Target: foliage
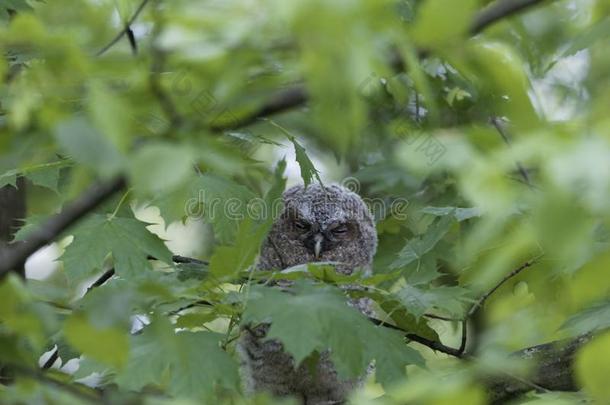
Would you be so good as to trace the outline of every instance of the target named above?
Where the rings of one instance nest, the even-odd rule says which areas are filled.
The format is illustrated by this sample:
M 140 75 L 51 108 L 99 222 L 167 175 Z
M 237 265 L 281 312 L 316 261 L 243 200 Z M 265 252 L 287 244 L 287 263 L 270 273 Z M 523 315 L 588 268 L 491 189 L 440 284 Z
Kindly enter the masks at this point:
M 19 176 L 26 179 L 28 215 L 14 240 L 27 242 L 92 186 L 122 178 L 127 185 L 88 211 L 67 229 L 50 236 L 61 253 L 55 273 L 41 281 L 4 274 L 0 286 L 0 403 L 276 403 L 265 395 L 248 400 L 242 393 L 235 345 L 243 326 L 272 320 L 270 335 L 279 338 L 298 361 L 314 361 L 319 353 L 329 349 L 340 373 L 351 376 L 373 361 L 377 365 L 365 388 L 354 394 L 354 403 L 366 403 L 375 395 L 381 403 L 487 403 L 483 376 L 499 371 L 526 378 L 525 366 L 506 356 L 510 351 L 595 330 L 600 334 L 577 354 L 575 365 L 580 394 L 530 393 L 522 401 L 557 403 L 592 399 L 610 401 L 607 385 L 609 341 L 610 253 L 610 122 L 606 115 L 610 96 L 609 2 L 602 0 L 546 2 L 483 24 L 484 11 L 511 0 L 352 0 L 230 0 L 220 1 L 0 0 L 0 186 L 16 187 Z M 280 276 L 295 282 L 286 292 L 264 280 L 279 278 L 277 271 L 251 272 L 257 253 L 280 207 L 279 197 L 288 184 L 321 182 L 349 184 L 368 202 L 376 217 L 379 240 L 373 275 L 338 275 L 327 264 L 302 266 Z M 173 259 L 164 230 L 183 222 L 210 236 L 198 241 L 198 261 Z M 460 348 L 462 319 L 473 316 L 466 343 L 472 362 L 462 362 L 442 353 L 443 348 Z M 346 304 L 346 295 L 374 300 L 377 325 Z M 158 227 L 143 218 L 152 206 L 159 210 Z M 76 372 L 66 362 L 79 362 Z

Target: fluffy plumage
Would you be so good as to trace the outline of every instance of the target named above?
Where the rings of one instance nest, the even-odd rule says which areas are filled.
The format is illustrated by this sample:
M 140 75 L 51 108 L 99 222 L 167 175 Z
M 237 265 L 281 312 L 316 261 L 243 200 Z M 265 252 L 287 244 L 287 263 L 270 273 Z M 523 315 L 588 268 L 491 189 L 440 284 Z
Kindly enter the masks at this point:
M 334 262 L 338 272 L 349 275 L 358 269 L 370 272 L 372 260 L 376 250 L 377 238 L 374 221 L 366 205 L 358 195 L 338 185 L 323 186 L 315 184 L 308 187 L 296 186 L 289 189 L 283 194 L 284 210 L 273 226 L 262 248 L 258 265 L 259 270 L 286 269 L 296 265 L 313 262 Z M 338 377 L 327 352 L 322 353 L 313 373 L 307 365 L 295 365 L 292 357 L 284 351 L 280 341 L 265 338 L 269 325 L 261 325 L 254 329 L 246 329 L 238 345 L 238 351 L 242 360 L 242 375 L 248 392 L 266 391 L 278 396 L 292 395 L 302 399 L 305 405 L 343 403 L 347 395 L 362 379 L 343 380 Z M 370 314 L 370 304 L 366 299 L 349 302 L 363 312 Z

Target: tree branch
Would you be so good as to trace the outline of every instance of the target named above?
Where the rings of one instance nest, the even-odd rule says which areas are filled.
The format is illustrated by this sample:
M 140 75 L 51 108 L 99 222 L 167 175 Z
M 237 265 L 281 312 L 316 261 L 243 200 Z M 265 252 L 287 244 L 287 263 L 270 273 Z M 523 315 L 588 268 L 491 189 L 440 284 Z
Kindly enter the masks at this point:
M 89 189 L 75 201 L 63 209 L 63 211 L 50 219 L 30 235 L 26 241 L 17 245 L 12 245 L 11 249 L 5 254 L 0 265 L 0 278 L 5 276 L 14 269 L 22 267 L 29 256 L 44 246 L 52 242 L 55 238 L 80 219 L 96 208 L 108 198 L 125 187 L 126 183 L 124 177 L 118 177 L 107 182 L 95 185 Z
M 461 321 L 462 325 L 462 330 L 461 343 L 459 348 L 453 348 L 445 345 L 440 342 L 431 340 L 409 332 L 397 326 L 375 318 L 369 317 L 369 320 L 375 324 L 404 332 L 406 337 L 411 340 L 426 346 L 436 351 L 438 351 L 460 358 L 466 357 L 465 352 L 467 340 L 467 321 L 481 308 L 485 301 L 507 281 L 535 263 L 543 254 L 531 259 L 512 271 L 504 277 L 492 288 L 480 297 L 478 301 L 471 307 L 465 318 Z M 439 319 L 453 321 L 452 319 L 437 316 L 429 314 L 423 316 Z
M 111 268 L 105 272 L 89 286 L 85 292 L 85 296 L 92 290 L 103 285 L 115 275 L 115 269 Z M 193 258 L 178 255 L 174 255 L 172 259 L 174 263 L 187 264 L 194 264 L 205 265 L 209 264 L 208 262 Z M 50 369 L 59 357 L 59 350 L 55 349 L 51 355 L 41 367 L 43 369 Z M 174 315 L 183 310 L 191 308 L 197 305 L 213 305 L 206 300 L 200 300 L 195 303 L 189 304 L 170 313 L 170 315 Z M 157 259 L 149 255 L 148 260 L 157 260 Z
M 249 115 L 240 119 L 234 120 L 230 122 L 216 125 L 212 124 L 210 128 L 213 132 L 220 132 L 226 130 L 230 130 L 249 125 L 255 122 L 259 119 L 265 117 L 304 105 L 310 99 L 304 87 L 299 86 L 284 89 L 275 94 L 269 101 L 261 106 Z
M 73 382 L 69 383 L 65 383 L 59 380 L 53 378 L 38 369 L 31 369 L 15 364 L 11 364 L 11 371 L 18 375 L 35 380 L 41 383 L 54 386 L 83 400 L 96 404 L 100 403 L 101 398 L 96 391 L 82 384 Z
M 59 357 L 59 350 L 57 347 L 51 354 L 47 360 L 40 368 L 44 370 L 49 369 L 55 364 Z
M 5 261 L 5 256 L 9 250 L 10 242 L 14 237 L 15 232 L 17 231 L 26 215 L 26 186 L 24 177 L 20 176 L 16 180 L 16 187 L 9 185 L 0 188 L 0 262 Z M 25 277 L 25 268 L 22 266 L 14 269 L 20 276 Z
M 547 0 L 498 0 L 479 12 L 476 16 L 470 27 L 469 32 L 471 35 L 475 35 L 479 33 L 489 26 L 499 21 L 500 20 L 518 13 L 528 8 L 539 5 Z
M 431 340 L 412 333 L 406 333 L 404 336 L 411 340 L 433 349 L 433 350 L 448 354 L 455 357 L 461 358 L 463 354 L 459 350 L 445 345 L 440 342 Z M 401 328 L 397 326 L 378 319 L 372 317 L 368 317 L 369 320 L 375 324 L 381 326 L 400 331 L 404 333 L 406 331 Z
M 487 388 L 492 403 L 502 403 L 534 389 L 538 390 L 563 391 L 576 391 L 580 389 L 574 381 L 573 370 L 573 362 L 575 353 L 592 339 L 593 335 L 589 333 L 574 338 L 530 347 L 511 354 L 512 357 L 531 361 L 534 366 L 529 375 L 524 379 L 514 376 L 510 376 L 503 373 L 485 379 L 484 383 Z
M 125 29 L 126 34 L 128 38 L 130 46 L 132 50 L 133 55 L 137 55 L 138 51 L 138 47 L 136 38 L 134 33 L 129 25 L 127 25 Z
M 281 90 L 266 103 L 249 115 L 229 123 L 221 125 L 213 125 L 209 128 L 214 132 L 220 132 L 224 130 L 230 130 L 249 125 L 257 121 L 260 117 L 265 117 L 304 105 L 309 100 L 309 96 L 306 90 L 303 86 L 297 86 Z M 484 9 L 477 14 L 474 19 L 469 30 L 470 35 L 474 35 L 502 19 L 511 16 L 528 8 L 542 3 L 546 0 L 500 0 Z M 393 54 L 390 59 L 390 63 L 394 69 L 400 71 L 404 70 L 404 63 L 398 54 Z M 424 50 L 423 55 L 428 53 Z
M 107 282 L 111 278 L 115 275 L 115 270 L 116 269 L 112 268 L 106 271 L 87 288 L 86 293 L 93 289 L 101 286 Z M 185 264 L 189 264 L 208 265 L 208 262 L 193 258 L 177 255 L 172 256 L 172 260 L 174 263 Z M 154 257 L 149 255 L 148 260 L 158 260 Z
M 150 0 L 143 0 L 138 7 L 130 19 L 125 23 L 125 27 L 106 45 L 99 50 L 96 54 L 96 56 L 100 56 L 106 52 L 127 34 L 131 31 L 131 26 L 135 21 L 138 17 L 149 1 Z M 131 44 L 133 52 L 135 50 L 132 43 Z

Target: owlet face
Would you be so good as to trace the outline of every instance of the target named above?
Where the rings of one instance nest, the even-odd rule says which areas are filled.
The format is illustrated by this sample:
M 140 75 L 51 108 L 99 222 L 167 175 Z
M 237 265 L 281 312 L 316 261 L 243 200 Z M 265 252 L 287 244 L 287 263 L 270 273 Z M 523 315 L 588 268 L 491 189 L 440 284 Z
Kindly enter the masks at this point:
M 297 186 L 288 189 L 284 194 L 284 210 L 275 223 L 267 239 L 262 248 L 260 261 L 258 267 L 262 269 L 283 269 L 300 264 L 315 262 L 335 262 L 338 271 L 345 274 L 351 274 L 357 267 L 368 271 L 376 249 L 377 239 L 374 222 L 367 207 L 358 195 L 338 185 L 322 186 L 315 184 L 307 187 Z

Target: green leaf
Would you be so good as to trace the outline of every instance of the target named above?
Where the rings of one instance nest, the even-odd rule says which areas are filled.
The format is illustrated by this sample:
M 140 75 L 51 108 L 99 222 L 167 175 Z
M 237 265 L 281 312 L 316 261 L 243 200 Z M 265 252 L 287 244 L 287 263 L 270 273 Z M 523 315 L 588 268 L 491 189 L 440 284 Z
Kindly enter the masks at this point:
M 422 209 L 421 212 L 437 216 L 453 215 L 458 222 L 475 217 L 480 217 L 482 212 L 476 207 L 467 208 L 451 207 L 439 207 L 429 206 Z
M 33 184 L 43 187 L 47 188 L 53 191 L 58 192 L 58 186 L 60 174 L 61 167 L 49 167 L 43 169 L 30 172 L 26 174 L 26 177 L 31 180 Z
M 408 242 L 403 249 L 399 252 L 398 257 L 390 266 L 391 269 L 395 269 L 404 267 L 417 260 L 420 260 L 426 253 L 430 252 L 449 230 L 455 220 L 453 215 L 445 215 L 431 224 L 423 235 L 413 239 Z
M 314 177 L 322 184 L 319 173 L 308 156 L 305 149 L 287 129 L 273 121 L 269 120 L 272 125 L 280 130 L 293 144 L 297 163 L 299 164 L 301 176 L 306 187 L 310 184 Z
M 355 309 L 347 305 L 345 295 L 338 289 L 327 286 L 317 287 L 311 284 L 298 281 L 290 294 L 276 288 L 256 286 L 252 287 L 242 323 L 272 321 L 267 337 L 280 339 L 286 350 L 293 355 L 297 365 L 314 351 L 321 352 L 329 348 L 332 360 L 340 374 L 344 376 L 355 376 L 363 373 L 369 363 L 375 358 L 378 377 L 384 383 L 403 377 L 406 364 L 423 365 L 423 360 L 417 351 L 405 345 L 403 337 L 395 331 L 376 326 Z
M 131 161 L 129 167 L 129 175 L 135 189 L 145 195 L 149 195 L 162 192 L 169 193 L 184 182 L 194 170 L 194 153 L 189 147 L 167 143 L 150 143 L 142 147 L 136 152 Z
M 562 57 L 563 58 L 573 55 L 580 51 L 589 47 L 597 42 L 598 40 L 606 38 L 610 35 L 610 18 L 606 18 L 593 25 L 588 27 L 571 41 L 568 48 L 563 52 Z
M 64 264 L 65 272 L 71 281 L 77 281 L 89 276 L 96 270 L 101 269 L 106 256 L 112 254 L 117 275 L 128 276 L 134 276 L 152 268 L 147 258 L 151 256 L 166 263 L 172 263 L 172 255 L 160 238 L 146 230 L 146 224 L 131 217 L 109 217 L 95 214 L 91 216 L 88 220 L 74 231 L 74 240 L 66 249 L 61 258 Z
M 442 47 L 452 42 L 456 42 L 465 37 L 469 27 L 478 2 L 477 0 L 426 0 L 418 10 L 415 23 L 410 33 L 417 44 L 424 47 Z
M 610 357 L 610 333 L 607 332 L 603 334 L 595 337 L 576 354 L 575 365 L 575 372 L 576 378 L 585 391 L 593 397 L 599 403 L 608 403 L 610 400 L 610 386 L 608 383 L 608 376 L 610 373 L 610 362 L 607 361 Z
M 111 382 L 109 376 L 112 371 L 111 367 L 94 359 L 89 356 L 83 356 L 79 354 L 79 367 L 73 375 L 74 379 L 79 379 L 84 378 L 90 376 L 95 372 L 99 378 L 98 383 L 101 385 L 105 385 Z
M 130 113 L 130 105 L 125 102 L 121 97 L 121 95 L 113 92 L 100 83 L 92 82 L 88 94 L 87 104 L 88 110 L 92 121 L 95 125 L 112 144 L 120 151 L 126 151 L 129 145 L 129 124 L 133 119 Z
M 435 308 L 445 311 L 458 319 L 464 315 L 464 306 L 467 299 L 467 290 L 461 287 L 455 286 L 434 286 L 428 289 L 419 288 L 411 285 L 407 285 L 397 292 L 396 296 L 409 312 L 417 318 L 419 318 L 430 309 Z
M 561 329 L 567 330 L 574 334 L 581 334 L 596 330 L 600 330 L 610 327 L 610 300 L 606 300 L 595 304 L 583 310 L 567 319 L 561 327 Z
M 273 222 L 276 219 L 273 217 L 274 211 L 281 212 L 283 205 L 278 206 L 278 203 L 282 203 L 282 195 L 285 189 L 286 184 L 286 180 L 284 177 L 284 173 L 286 169 L 286 162 L 284 158 L 278 162 L 274 171 L 273 180 L 271 186 L 265 195 L 264 201 L 266 202 L 268 217 L 265 219 L 270 227 L 269 221 Z
M 357 290 L 350 292 L 350 296 L 357 298 L 364 297 L 368 297 L 375 301 L 386 314 L 379 314 L 375 316 L 380 319 L 387 319 L 388 317 L 393 320 L 395 324 L 403 330 L 435 341 L 439 341 L 439 337 L 435 330 L 428 326 L 427 318 L 418 318 L 408 312 L 402 303 L 391 295 L 379 291 L 379 290 L 372 289 L 365 291 Z
M 181 328 L 193 328 L 200 327 L 206 323 L 210 322 L 218 318 L 218 314 L 213 312 L 206 312 L 204 313 L 200 312 L 195 313 L 189 313 L 182 315 L 177 319 L 176 323 L 176 327 Z
M 72 347 L 66 339 L 62 332 L 61 335 L 58 339 L 54 340 L 57 346 L 58 354 L 64 364 L 69 360 L 74 358 L 78 358 L 81 356 L 81 352 Z M 80 371 L 80 366 L 79 369 Z
M 84 117 L 78 117 L 64 121 L 57 125 L 54 131 L 54 135 L 60 147 L 67 153 L 77 162 L 94 170 L 102 176 L 109 177 L 119 172 L 123 167 L 125 162 L 123 157 L 110 141 L 102 135 Z
M 449 105 L 453 107 L 455 102 L 457 101 L 457 102 L 461 101 L 466 98 L 472 98 L 471 94 L 467 91 L 458 87 L 453 87 L 448 93 L 446 97 L 445 98 Z
M 127 331 L 112 327 L 106 328 L 96 328 L 82 313 L 69 317 L 64 326 L 64 334 L 69 343 L 76 349 L 82 353 L 96 360 L 114 367 L 119 368 L 123 367 L 127 361 L 129 350 L 129 340 Z
M 290 138 L 294 146 L 296 159 L 299 165 L 302 179 L 303 179 L 305 187 L 309 185 L 314 177 L 317 179 L 320 184 L 322 184 L 322 182 L 319 175 L 319 171 L 317 170 L 308 156 L 305 149 L 298 143 L 294 137 Z
M 437 262 L 440 258 L 440 254 L 435 250 L 423 256 L 420 260 L 415 263 L 412 263 L 405 268 L 401 269 L 402 275 L 407 283 L 416 286 L 429 284 L 434 280 L 442 276 L 442 275 L 438 270 L 438 266 Z
M 0 286 L 0 318 L 2 327 L 0 329 L 0 336 L 5 335 L 15 334 L 20 342 L 19 345 L 38 351 L 42 350 L 48 335 L 55 328 L 56 322 L 55 316 L 45 304 L 34 300 L 31 294 L 27 289 L 20 278 L 14 274 L 10 274 L 1 281 Z
M 475 40 L 468 43 L 467 52 L 475 69 L 470 79 L 478 85 L 490 97 L 500 97 L 493 105 L 494 115 L 505 115 L 510 121 L 515 133 L 519 134 L 523 131 L 527 131 L 537 127 L 539 123 L 539 117 L 528 94 L 531 88 L 528 76 L 524 68 L 525 64 L 518 53 L 506 43 L 479 40 Z
M 10 185 L 16 188 L 18 186 L 16 185 L 17 175 L 20 173 L 19 170 L 10 170 L 0 175 L 0 187 L 3 187 L 7 185 Z
M 209 263 L 179 263 L 175 265 L 178 270 L 177 276 L 180 281 L 191 280 L 191 279 L 198 280 L 202 280 L 206 278 L 209 274 Z
M 73 164 L 67 159 L 48 163 L 38 164 L 18 169 L 10 170 L 1 175 L 0 176 L 0 187 L 10 184 L 16 187 L 16 180 L 17 176 L 22 175 L 28 178 L 33 184 L 48 188 L 58 193 L 57 189 L 59 180 L 60 170 Z
M 49 218 L 49 216 L 43 215 L 32 215 L 25 218 L 24 222 L 14 235 L 13 241 L 22 241 L 27 240 L 30 234 L 38 229 L 40 225 L 46 222 Z
M 376 379 L 385 386 L 389 386 L 398 381 L 404 380 L 405 374 L 405 366 L 411 364 L 424 367 L 425 361 L 423 357 L 415 350 L 407 346 L 401 332 L 382 327 L 375 327 L 370 335 L 365 337 L 376 340 L 376 344 L 367 345 L 370 355 L 375 359 L 376 371 Z
M 130 285 L 124 279 L 117 279 L 89 291 L 78 303 L 78 310 L 86 314 L 92 326 L 98 328 L 120 327 L 125 330 L 129 329 L 135 298 L 134 292 Z M 152 299 L 149 295 L 147 298 Z
M 221 246 L 216 248 L 215 252 L 210 261 L 210 269 L 213 274 L 218 277 L 224 276 L 230 277 L 238 273 L 239 271 L 247 269 L 254 261 L 258 253 L 261 244 L 267 233 L 267 229 L 256 224 L 252 218 L 247 218 L 241 222 L 239 226 L 235 243 L 231 246 Z
M 237 365 L 228 354 L 220 349 L 220 342 L 222 335 L 209 332 L 183 332 L 175 333 L 171 324 L 165 320 L 157 319 L 145 328 L 141 335 L 132 337 L 131 348 L 128 364 L 116 377 L 117 384 L 124 389 L 139 390 L 148 385 L 153 385 L 166 389 L 169 394 L 179 397 L 188 397 L 196 399 L 210 399 L 216 386 L 236 390 L 238 383 Z
M 23 11 L 32 10 L 32 8 L 28 3 L 26 0 L 2 0 L 0 3 L 0 7 L 4 8 L 8 8 L 19 11 L 19 10 Z
M 230 180 L 213 174 L 205 174 L 198 177 L 193 187 L 194 198 L 193 202 L 197 204 L 203 204 L 203 215 L 206 220 L 212 224 L 215 236 L 221 243 L 228 243 L 234 238 L 239 224 L 248 214 L 247 205 L 255 196 L 249 189 Z
M 260 249 L 261 244 L 271 228 L 276 210 L 276 202 L 281 200 L 281 195 L 285 187 L 285 180 L 282 176 L 286 166 L 285 160 L 283 160 L 278 163 L 274 176 L 274 182 L 263 201 L 263 208 L 259 213 L 263 219 L 257 223 L 250 215 L 240 223 L 235 242 L 232 246 L 222 246 L 217 248 L 211 259 L 210 266 L 211 272 L 218 277 L 223 276 L 231 277 L 240 271 L 245 270 L 253 263 Z
M 381 308 L 387 313 L 397 326 L 398 326 L 402 329 L 431 340 L 436 341 L 441 341 L 436 331 L 429 326 L 424 318 L 419 318 L 407 311 L 398 300 L 385 299 L 379 303 Z

